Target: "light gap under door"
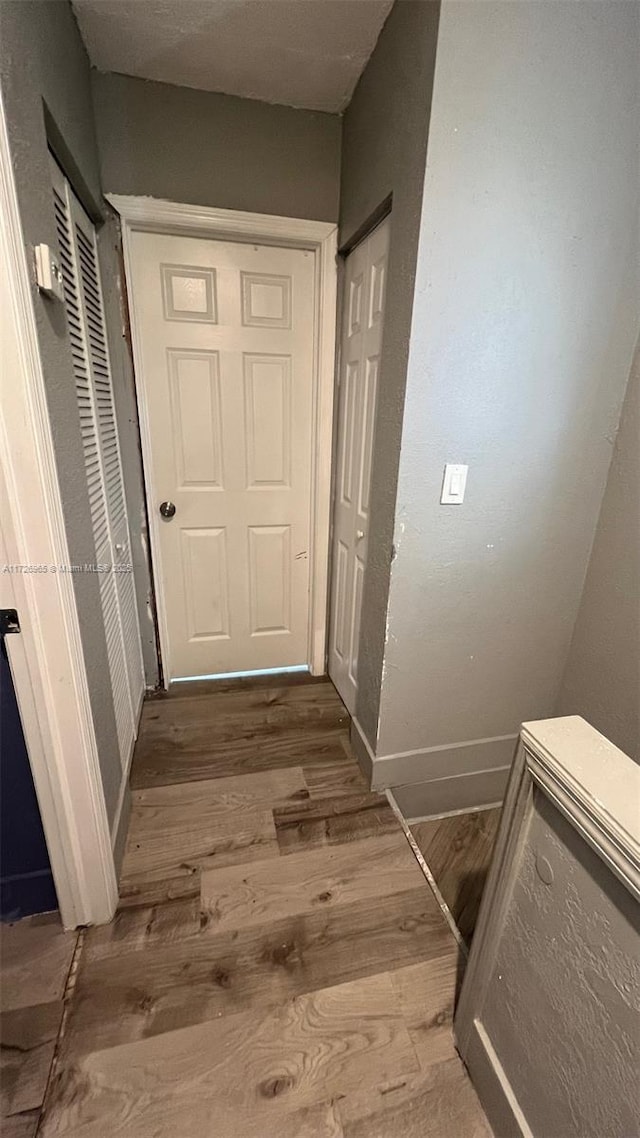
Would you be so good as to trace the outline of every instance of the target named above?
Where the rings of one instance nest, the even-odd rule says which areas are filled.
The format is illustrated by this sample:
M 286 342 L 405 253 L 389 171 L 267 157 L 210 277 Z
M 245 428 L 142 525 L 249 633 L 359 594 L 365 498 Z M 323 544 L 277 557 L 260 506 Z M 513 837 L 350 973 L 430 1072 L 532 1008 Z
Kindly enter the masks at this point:
M 187 682 L 192 682 L 204 680 L 223 680 L 241 678 L 247 678 L 259 676 L 309 672 L 309 665 L 298 665 L 281 668 L 274 668 L 211 674 L 175 678 L 171 680 L 171 684 Z

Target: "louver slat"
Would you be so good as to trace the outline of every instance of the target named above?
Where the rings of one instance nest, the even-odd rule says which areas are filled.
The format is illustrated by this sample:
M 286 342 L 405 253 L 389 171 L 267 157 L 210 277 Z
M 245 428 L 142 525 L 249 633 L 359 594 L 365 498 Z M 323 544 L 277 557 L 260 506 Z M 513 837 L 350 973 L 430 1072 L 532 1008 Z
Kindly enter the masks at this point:
M 52 160 L 54 209 L 60 259 L 63 274 L 67 322 L 97 566 L 109 566 L 108 571 L 99 571 L 99 587 L 120 756 L 123 768 L 129 763 L 136 731 L 136 715 L 142 696 L 144 685 L 139 631 L 132 573 L 116 571 L 121 563 L 130 561 L 130 544 L 117 429 L 94 230 L 60 170 Z

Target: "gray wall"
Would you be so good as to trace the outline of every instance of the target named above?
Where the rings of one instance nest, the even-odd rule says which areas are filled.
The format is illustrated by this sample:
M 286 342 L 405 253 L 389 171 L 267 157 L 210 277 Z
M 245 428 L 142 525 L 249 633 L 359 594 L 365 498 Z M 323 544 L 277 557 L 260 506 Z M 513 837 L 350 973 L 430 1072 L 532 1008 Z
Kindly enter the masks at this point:
M 406 392 L 395 524 L 397 556 L 392 564 L 377 755 L 416 752 L 416 781 L 447 760 L 451 774 L 463 774 L 468 753 L 476 771 L 505 765 L 521 721 L 553 714 L 578 608 L 637 331 L 638 310 L 638 7 L 633 3 L 503 3 L 444 0 L 441 11 Z M 470 464 L 465 505 L 439 506 L 442 472 L 446 461 Z
M 98 160 L 92 118 L 88 63 L 69 4 L 60 0 L 4 0 L 0 5 L 0 82 L 4 98 L 24 236 L 30 264 L 33 245 L 44 242 L 57 246 L 43 105 L 43 99 L 73 159 L 86 193 L 97 203 L 100 199 Z M 33 286 L 33 298 L 70 553 L 72 563 L 93 563 L 95 556 L 69 344 L 62 305 L 45 301 Z M 97 575 L 89 573 L 73 575 L 108 815 L 112 820 L 122 780 Z
M 416 261 L 439 10 L 439 3 L 396 0 L 344 118 L 340 218 L 340 243 L 347 244 L 389 196 L 393 194 L 389 269 L 372 478 L 368 561 L 364 589 L 358 669 L 359 685 L 356 714 L 371 742 L 375 740 L 381 674 L 403 406 Z
M 341 119 L 336 115 L 300 110 L 118 75 L 92 72 L 92 86 L 104 191 L 113 193 L 151 196 L 185 203 L 328 221 L 338 220 Z
M 637 346 L 603 501 L 557 710 L 559 715 L 580 714 L 618 747 L 640 763 L 640 350 Z

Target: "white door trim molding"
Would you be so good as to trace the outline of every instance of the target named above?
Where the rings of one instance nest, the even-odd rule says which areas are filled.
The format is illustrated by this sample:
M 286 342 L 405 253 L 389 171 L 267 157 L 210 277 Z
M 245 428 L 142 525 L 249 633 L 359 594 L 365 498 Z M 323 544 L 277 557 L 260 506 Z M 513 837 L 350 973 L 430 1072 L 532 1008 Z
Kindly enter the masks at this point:
M 132 278 L 131 235 L 136 230 L 173 234 L 187 234 L 229 240 L 253 241 L 314 251 L 316 261 L 316 307 L 314 333 L 314 355 L 315 359 L 313 425 L 314 453 L 311 494 L 311 533 L 312 537 L 309 633 L 309 666 L 312 674 L 319 675 L 326 671 L 328 579 L 334 377 L 335 353 L 337 270 L 337 226 L 332 223 L 195 206 L 146 197 L 107 195 L 107 199 L 121 217 L 125 269 L 128 286 Z M 144 472 L 153 560 L 159 565 L 159 542 L 158 525 L 151 492 L 152 482 L 151 442 L 148 414 L 142 384 L 136 383 Z M 142 369 L 142 350 L 135 313 L 135 298 L 129 286 L 128 296 L 135 373 L 139 375 Z M 157 599 L 159 635 L 162 656 L 168 658 L 168 634 L 163 598 L 158 590 Z
M 117 903 L 117 884 L 79 626 L 72 573 L 50 572 L 50 567 L 70 564 L 31 290 L 31 278 L 26 257 L 4 111 L 0 101 L 0 262 L 3 336 L 2 397 L 0 401 L 0 482 L 5 493 L 0 551 L 4 554 L 3 564 L 48 567 L 46 572 L 2 573 L 0 584 L 7 603 L 18 608 L 22 632 L 6 641 L 63 924 L 68 928 L 110 920 Z

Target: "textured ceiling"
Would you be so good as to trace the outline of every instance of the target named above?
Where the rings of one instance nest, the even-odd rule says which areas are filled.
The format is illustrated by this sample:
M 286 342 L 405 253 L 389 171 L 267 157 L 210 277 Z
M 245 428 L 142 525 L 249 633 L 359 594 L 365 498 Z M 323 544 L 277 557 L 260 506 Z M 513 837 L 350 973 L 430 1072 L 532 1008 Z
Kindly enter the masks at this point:
M 338 112 L 346 107 L 394 0 L 71 0 L 90 59 L 97 68 L 160 81 L 315 110 Z

